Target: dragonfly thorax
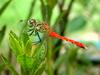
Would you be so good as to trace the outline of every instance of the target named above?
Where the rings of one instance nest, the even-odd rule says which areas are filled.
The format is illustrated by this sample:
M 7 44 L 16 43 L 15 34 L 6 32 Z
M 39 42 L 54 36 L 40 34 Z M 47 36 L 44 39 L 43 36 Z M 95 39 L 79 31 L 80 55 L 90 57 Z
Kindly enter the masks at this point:
M 36 27 L 36 31 L 37 30 L 40 32 L 45 32 L 46 30 L 43 23 L 37 23 Z
M 47 23 L 45 22 L 40 23 L 42 22 L 38 22 L 34 19 L 31 19 L 28 21 L 31 26 L 32 26 L 35 31 L 42 32 L 49 32 L 50 30 L 50 29 Z

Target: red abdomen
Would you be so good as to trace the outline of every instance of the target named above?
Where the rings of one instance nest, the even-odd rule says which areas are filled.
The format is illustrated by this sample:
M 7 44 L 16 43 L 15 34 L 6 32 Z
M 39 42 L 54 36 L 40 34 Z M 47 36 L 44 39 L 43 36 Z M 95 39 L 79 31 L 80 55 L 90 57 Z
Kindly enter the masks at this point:
M 81 43 L 74 40 L 68 39 L 70 38 L 66 38 L 62 36 L 61 36 L 55 32 L 50 32 L 49 35 L 51 37 L 57 38 L 62 40 L 66 40 L 66 41 L 76 45 L 77 46 L 81 48 L 85 49 L 85 48 L 84 44 Z

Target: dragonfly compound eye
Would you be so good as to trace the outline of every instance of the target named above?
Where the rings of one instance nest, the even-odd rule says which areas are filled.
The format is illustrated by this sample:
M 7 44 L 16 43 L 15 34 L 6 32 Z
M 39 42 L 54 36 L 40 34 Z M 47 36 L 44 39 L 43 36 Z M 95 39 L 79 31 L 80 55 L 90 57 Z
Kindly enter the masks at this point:
M 28 19 L 28 23 L 31 25 L 36 25 L 36 20 L 34 19 L 30 19 L 29 21 Z

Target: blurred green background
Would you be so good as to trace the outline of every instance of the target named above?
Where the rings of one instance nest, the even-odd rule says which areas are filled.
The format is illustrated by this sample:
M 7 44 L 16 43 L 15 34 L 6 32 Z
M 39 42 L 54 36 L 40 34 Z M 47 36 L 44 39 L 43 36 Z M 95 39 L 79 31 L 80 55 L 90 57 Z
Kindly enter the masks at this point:
M 68 37 L 72 39 L 74 39 L 83 43 L 87 46 L 87 49 L 85 50 L 78 48 L 75 46 L 69 43 L 67 43 L 64 41 L 59 40 L 52 38 L 50 38 L 50 44 L 48 48 L 49 52 L 48 53 L 49 56 L 47 56 L 48 61 L 50 61 L 47 66 L 47 71 L 45 71 L 44 70 L 43 75 L 100 75 L 100 0 L 0 0 L 0 55 L 4 55 L 13 65 L 16 63 L 15 58 L 9 46 L 9 32 L 10 30 L 14 31 L 18 36 L 22 29 L 23 28 L 21 20 L 25 20 L 26 21 L 29 19 L 33 18 L 42 22 L 42 21 L 46 21 L 52 29 L 53 30 L 63 36 Z M 0 58 L 0 75 L 11 75 L 9 72 L 9 70 L 5 68 L 2 68 L 2 62 Z M 14 66 L 17 71 L 19 71 L 19 68 L 15 66 Z

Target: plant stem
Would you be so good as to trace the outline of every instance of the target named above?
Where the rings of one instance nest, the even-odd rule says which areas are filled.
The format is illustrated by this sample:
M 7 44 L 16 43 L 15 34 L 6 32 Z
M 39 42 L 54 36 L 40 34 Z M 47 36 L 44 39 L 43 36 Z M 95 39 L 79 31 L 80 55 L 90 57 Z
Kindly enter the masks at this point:
M 53 71 L 52 62 L 52 58 L 51 60 L 52 54 L 51 43 L 50 44 L 51 39 L 49 37 L 47 40 L 47 71 L 48 75 L 53 75 Z

